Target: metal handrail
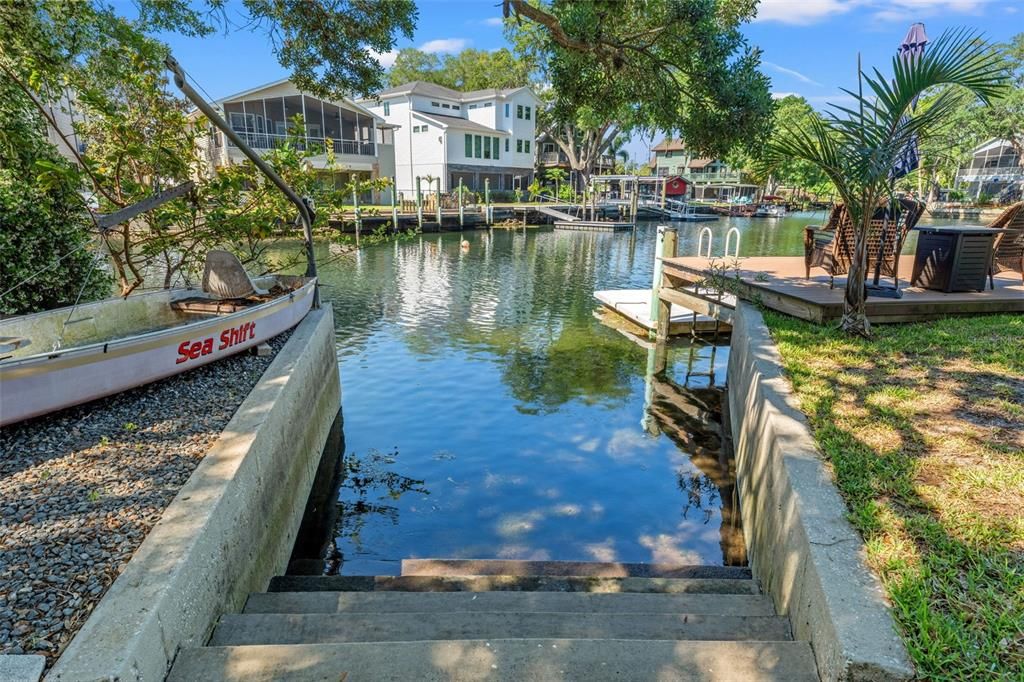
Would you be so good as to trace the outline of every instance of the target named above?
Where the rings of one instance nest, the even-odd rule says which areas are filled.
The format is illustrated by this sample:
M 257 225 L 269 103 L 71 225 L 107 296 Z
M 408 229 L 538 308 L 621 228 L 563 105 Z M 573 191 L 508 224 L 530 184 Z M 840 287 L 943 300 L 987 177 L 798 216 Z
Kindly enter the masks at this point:
M 734 259 L 739 257 L 740 235 L 738 228 L 732 227 L 727 233 L 725 247 L 723 257 L 729 257 L 729 248 L 731 237 L 735 232 L 736 240 L 736 246 L 733 255 Z
M 701 256 L 701 252 L 703 248 L 703 241 L 706 233 L 708 239 L 706 253 L 705 257 L 709 259 L 711 258 L 711 250 L 713 238 L 713 233 L 709 227 L 705 226 L 701 230 L 699 234 L 698 245 L 698 257 Z

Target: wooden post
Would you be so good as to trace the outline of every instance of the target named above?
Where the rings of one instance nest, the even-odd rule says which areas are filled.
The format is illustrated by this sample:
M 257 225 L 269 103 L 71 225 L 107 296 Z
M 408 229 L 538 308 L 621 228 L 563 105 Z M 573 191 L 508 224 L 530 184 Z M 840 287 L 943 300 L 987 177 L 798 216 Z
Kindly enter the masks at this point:
M 661 200 L 660 207 L 664 210 L 666 204 L 667 186 L 667 176 L 661 178 Z
M 421 180 L 421 176 L 416 176 L 415 183 L 416 196 L 417 218 L 418 228 L 422 233 L 423 227 L 423 207 L 422 203 Z
M 638 194 L 639 184 L 637 177 L 633 176 L 632 192 L 630 210 L 631 212 L 630 219 L 635 222 L 638 209 L 638 204 L 639 198 Z
M 654 337 L 659 341 L 667 340 L 669 329 L 671 308 L 670 303 L 661 299 L 660 290 L 664 284 L 663 279 L 663 259 L 676 257 L 677 231 L 664 225 L 659 225 L 657 229 L 654 270 L 652 280 L 652 290 L 650 302 L 652 321 L 655 325 Z
M 440 175 L 437 179 L 436 208 L 436 217 L 438 225 L 438 229 L 440 232 L 442 221 L 441 196 L 441 187 L 442 181 Z
M 463 193 L 463 180 L 460 176 L 458 188 L 458 200 L 459 222 L 460 229 L 464 227 L 464 216 Z
M 399 229 L 398 220 L 397 193 L 397 176 L 392 176 L 391 203 L 391 207 L 393 230 L 397 233 Z
M 485 207 L 485 220 L 486 224 L 490 225 L 493 223 L 490 203 L 489 188 L 489 178 L 485 178 L 484 181 Z
M 358 175 L 355 173 L 350 174 L 350 178 L 352 185 L 352 194 L 355 218 L 355 223 L 356 243 L 359 244 L 361 228 L 361 218 L 358 197 Z

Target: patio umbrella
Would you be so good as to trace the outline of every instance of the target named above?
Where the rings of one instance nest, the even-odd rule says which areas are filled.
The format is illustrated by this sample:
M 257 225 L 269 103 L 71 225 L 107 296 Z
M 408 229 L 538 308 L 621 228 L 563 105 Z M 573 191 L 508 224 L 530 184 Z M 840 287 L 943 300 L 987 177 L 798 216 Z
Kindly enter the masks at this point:
M 923 53 L 928 40 L 923 23 L 913 23 L 897 50 L 897 56 L 905 61 L 921 57 Z M 891 183 L 908 174 L 917 168 L 919 163 L 918 140 L 916 134 L 911 136 L 907 143 L 896 159 L 889 173 Z M 880 250 L 875 269 L 873 286 L 869 286 L 869 290 L 876 295 L 892 295 L 899 296 L 898 287 L 892 291 L 885 287 L 880 287 L 879 283 L 881 266 L 888 231 L 886 224 L 883 228 Z M 900 124 L 905 124 L 909 119 L 909 114 L 904 114 Z M 916 107 L 917 98 L 909 105 L 912 113 Z M 890 212 L 886 211 L 886 220 Z M 898 252 L 894 257 L 899 258 Z

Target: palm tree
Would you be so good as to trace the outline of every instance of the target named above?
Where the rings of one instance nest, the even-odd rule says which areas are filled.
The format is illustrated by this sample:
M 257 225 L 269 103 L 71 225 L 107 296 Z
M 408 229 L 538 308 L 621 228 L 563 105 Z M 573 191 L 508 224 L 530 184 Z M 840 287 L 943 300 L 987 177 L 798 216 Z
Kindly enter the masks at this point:
M 946 31 L 921 54 L 914 57 L 893 57 L 893 80 L 888 80 L 875 68 L 870 74 L 861 70 L 858 57 L 858 92 L 844 91 L 853 97 L 855 103 L 850 109 L 831 104 L 833 111 L 821 117 L 813 117 L 805 128 L 787 129 L 767 146 L 764 160 L 765 170 L 769 171 L 786 160 L 805 160 L 820 169 L 834 184 L 848 211 L 854 227 L 854 253 L 847 280 L 841 329 L 868 337 L 871 330 L 865 307 L 865 280 L 867 268 L 867 235 L 870 222 L 879 204 L 894 200 L 891 171 L 908 146 L 931 135 L 949 116 L 965 95 L 976 97 L 986 104 L 1002 90 L 1006 80 L 1006 68 L 1001 56 L 975 33 L 962 29 Z M 913 111 L 913 105 L 923 92 L 941 86 L 947 86 L 929 108 Z M 870 93 L 863 92 L 865 83 Z

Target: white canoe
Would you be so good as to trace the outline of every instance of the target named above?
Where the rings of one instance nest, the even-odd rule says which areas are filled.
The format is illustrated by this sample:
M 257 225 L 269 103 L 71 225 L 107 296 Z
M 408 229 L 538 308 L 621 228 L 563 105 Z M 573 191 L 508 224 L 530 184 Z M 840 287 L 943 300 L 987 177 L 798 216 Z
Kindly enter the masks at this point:
M 316 279 L 282 275 L 259 278 L 252 283 L 272 293 L 246 305 L 224 303 L 198 289 L 172 289 L 120 298 L 0 320 L 0 427 L 5 425 L 120 392 L 206 364 L 252 347 L 295 326 L 309 311 L 314 299 Z

